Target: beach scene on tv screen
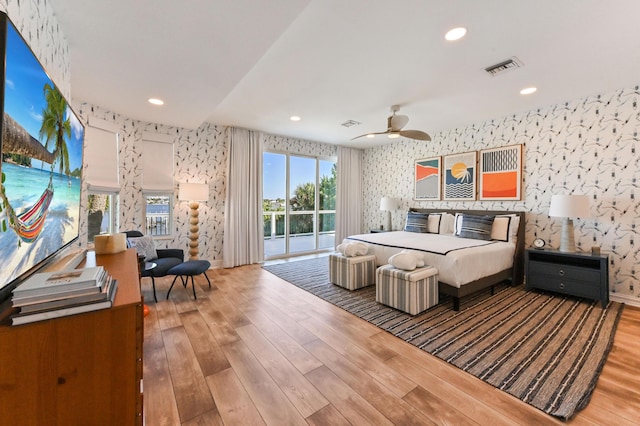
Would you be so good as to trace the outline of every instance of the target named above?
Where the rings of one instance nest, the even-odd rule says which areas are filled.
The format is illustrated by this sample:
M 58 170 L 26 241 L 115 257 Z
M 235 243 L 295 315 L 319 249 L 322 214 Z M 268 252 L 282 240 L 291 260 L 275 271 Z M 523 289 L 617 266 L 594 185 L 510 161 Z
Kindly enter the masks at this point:
M 0 254 L 2 261 L 0 272 L 0 289 L 53 254 L 78 236 L 81 183 L 83 127 L 63 97 L 14 27 L 8 22 L 5 61 L 3 127 L 1 147 L 2 153 L 2 188 L 0 192 Z

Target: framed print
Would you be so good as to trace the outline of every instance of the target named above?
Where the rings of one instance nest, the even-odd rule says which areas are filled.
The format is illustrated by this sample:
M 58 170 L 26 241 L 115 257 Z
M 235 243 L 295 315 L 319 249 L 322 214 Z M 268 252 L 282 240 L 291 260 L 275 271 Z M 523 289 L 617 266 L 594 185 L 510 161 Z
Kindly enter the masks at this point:
M 440 200 L 441 196 L 441 157 L 437 157 L 415 160 L 414 188 L 414 200 Z
M 484 150 L 480 150 L 479 175 L 479 200 L 521 200 L 522 172 L 522 144 Z
M 472 201 L 476 199 L 476 173 L 477 151 L 444 156 L 443 164 L 444 168 L 443 200 L 450 201 Z

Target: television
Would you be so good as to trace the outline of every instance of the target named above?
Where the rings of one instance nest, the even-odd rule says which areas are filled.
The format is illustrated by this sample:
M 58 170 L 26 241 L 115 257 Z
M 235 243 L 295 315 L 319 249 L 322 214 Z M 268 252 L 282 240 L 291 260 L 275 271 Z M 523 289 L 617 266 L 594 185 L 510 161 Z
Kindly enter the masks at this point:
M 43 266 L 62 250 L 74 242 L 79 237 L 79 225 L 84 127 L 46 71 L 6 14 L 0 12 L 0 54 L 4 64 L 0 71 L 3 83 L 0 87 L 0 106 L 2 110 L 0 145 L 2 183 L 0 193 L 0 302 L 6 301 L 15 287 L 27 277 Z

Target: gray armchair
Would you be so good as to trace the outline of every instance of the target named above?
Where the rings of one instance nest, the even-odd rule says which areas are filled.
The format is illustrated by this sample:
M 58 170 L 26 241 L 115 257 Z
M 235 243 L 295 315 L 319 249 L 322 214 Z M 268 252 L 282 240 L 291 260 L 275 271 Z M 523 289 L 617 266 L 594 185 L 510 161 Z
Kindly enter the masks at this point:
M 157 266 L 150 269 L 141 268 L 141 277 L 150 277 L 152 281 L 154 299 L 157 303 L 155 284 L 155 277 L 163 277 L 168 275 L 167 272 L 173 267 L 184 262 L 184 251 L 181 249 L 156 249 L 158 258 L 151 261 Z M 140 237 L 145 236 L 139 231 L 133 230 L 131 231 L 124 231 L 128 239 L 134 237 Z

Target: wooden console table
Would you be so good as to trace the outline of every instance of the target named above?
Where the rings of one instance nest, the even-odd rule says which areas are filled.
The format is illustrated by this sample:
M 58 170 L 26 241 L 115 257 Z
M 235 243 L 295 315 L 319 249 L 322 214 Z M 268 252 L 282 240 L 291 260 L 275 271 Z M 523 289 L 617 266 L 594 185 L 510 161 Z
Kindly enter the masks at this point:
M 142 370 L 143 325 L 142 302 L 138 278 L 138 267 L 135 249 L 130 249 L 122 253 L 96 256 L 96 264 L 104 266 L 118 282 L 117 294 L 112 308 L 17 326 L 9 326 L 6 319 L 0 326 L 0 424 L 43 425 L 102 424 L 141 425 L 143 417 Z

